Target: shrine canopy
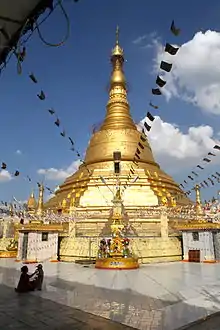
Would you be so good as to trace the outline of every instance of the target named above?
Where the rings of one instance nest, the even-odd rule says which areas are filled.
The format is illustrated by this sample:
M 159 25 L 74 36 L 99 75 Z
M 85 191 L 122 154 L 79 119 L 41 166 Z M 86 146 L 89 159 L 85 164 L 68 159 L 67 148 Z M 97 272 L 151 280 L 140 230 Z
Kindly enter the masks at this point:
M 22 36 L 28 33 L 32 33 L 35 28 L 35 24 L 39 16 L 43 14 L 48 7 L 51 12 L 53 9 L 53 0 L 1 0 L 0 3 L 0 66 L 6 64 L 10 52 L 15 52 L 19 41 Z

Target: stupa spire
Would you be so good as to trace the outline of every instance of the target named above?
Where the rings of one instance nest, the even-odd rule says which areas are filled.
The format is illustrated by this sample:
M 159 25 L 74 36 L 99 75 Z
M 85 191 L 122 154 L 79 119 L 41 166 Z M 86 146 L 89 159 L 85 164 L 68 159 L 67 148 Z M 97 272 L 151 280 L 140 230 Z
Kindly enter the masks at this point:
M 124 52 L 119 43 L 119 26 L 116 29 L 116 39 L 115 46 L 112 50 L 111 59 L 112 67 L 112 71 L 110 81 L 109 95 L 109 99 L 107 105 L 107 113 L 104 121 L 102 127 L 101 125 L 101 130 L 110 129 L 121 129 L 126 128 L 137 129 L 130 115 L 130 110 L 129 104 L 127 98 L 127 85 L 126 80 L 123 69 L 124 59 Z
M 116 45 L 119 45 L 119 26 L 117 26 L 116 31 Z
M 44 187 L 42 183 L 39 186 L 39 192 L 38 203 L 37 207 L 36 214 L 40 216 L 43 214 L 43 209 L 44 203 L 43 199 L 44 191 Z
M 200 187 L 197 183 L 195 187 L 196 197 L 196 211 L 197 215 L 199 215 L 203 214 L 202 204 L 201 199 Z

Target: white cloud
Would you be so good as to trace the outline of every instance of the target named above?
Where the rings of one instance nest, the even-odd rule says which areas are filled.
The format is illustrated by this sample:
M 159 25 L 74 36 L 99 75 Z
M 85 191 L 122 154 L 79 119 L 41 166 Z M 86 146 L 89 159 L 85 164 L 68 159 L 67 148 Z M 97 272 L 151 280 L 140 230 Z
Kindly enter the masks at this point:
M 180 167 L 189 167 L 194 165 L 209 153 L 213 147 L 217 142 L 214 137 L 214 133 L 212 127 L 207 125 L 205 126 L 189 127 L 186 133 L 182 132 L 178 125 L 169 123 L 162 121 L 160 117 L 156 117 L 152 125 L 152 129 L 148 135 L 149 141 L 157 161 L 167 168 L 167 169 L 176 167 L 177 169 Z M 149 121 L 146 117 L 140 123 L 139 127 L 143 126 L 143 122 L 146 121 L 149 125 Z M 220 161 L 220 157 L 216 157 L 216 160 Z
M 22 153 L 21 150 L 17 149 L 19 150 L 16 150 L 16 154 L 19 155 L 23 154 Z
M 219 62 L 220 54 L 220 32 L 207 30 L 205 33 L 201 32 L 196 33 L 192 39 L 182 45 L 175 57 L 168 54 L 164 54 L 164 48 L 160 42 L 160 41 L 154 39 L 152 43 L 156 50 L 156 57 L 154 60 L 154 66 L 155 72 L 157 72 L 162 59 L 174 64 L 170 73 L 166 73 L 165 76 L 167 83 L 163 90 L 167 99 L 173 97 L 177 97 L 182 99 L 199 107 L 204 111 L 216 114 L 220 114 L 220 66 Z
M 40 169 L 36 172 L 38 172 L 38 174 L 45 175 L 45 178 L 49 180 L 52 180 L 57 181 L 66 179 L 66 178 L 74 173 L 78 168 L 81 163 L 81 161 L 79 160 L 75 160 L 77 161 L 72 162 L 72 164 L 65 169 L 58 169 L 54 168 L 44 169 Z
M 157 32 L 154 31 L 148 34 L 145 34 L 138 37 L 131 42 L 135 45 L 141 46 L 139 47 L 143 48 L 151 48 L 156 45 L 155 44 L 156 41 L 160 40 L 158 36 L 157 37 Z
M 0 173 L 0 182 L 6 182 L 12 180 L 12 177 L 10 173 L 6 170 L 1 170 Z
M 148 37 L 147 33 L 146 35 L 143 35 L 138 37 L 132 41 L 133 43 L 134 44 L 138 45 L 145 41 Z

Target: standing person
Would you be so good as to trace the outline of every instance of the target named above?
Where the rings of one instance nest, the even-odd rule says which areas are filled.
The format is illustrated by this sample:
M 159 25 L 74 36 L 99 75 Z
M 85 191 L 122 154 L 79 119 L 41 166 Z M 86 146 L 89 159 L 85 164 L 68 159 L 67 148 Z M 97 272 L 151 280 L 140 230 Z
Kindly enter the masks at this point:
M 34 282 L 30 282 L 30 278 L 36 274 L 36 270 L 33 274 L 29 275 L 28 272 L 28 268 L 27 266 L 23 266 L 21 269 L 21 273 L 17 288 L 15 288 L 15 291 L 19 293 L 25 293 L 23 292 L 33 291 L 34 289 L 33 285 L 31 284 Z
M 39 264 L 37 267 L 36 273 L 37 277 L 35 281 L 35 288 L 40 291 L 42 290 L 42 286 L 44 277 L 44 273 L 42 264 Z

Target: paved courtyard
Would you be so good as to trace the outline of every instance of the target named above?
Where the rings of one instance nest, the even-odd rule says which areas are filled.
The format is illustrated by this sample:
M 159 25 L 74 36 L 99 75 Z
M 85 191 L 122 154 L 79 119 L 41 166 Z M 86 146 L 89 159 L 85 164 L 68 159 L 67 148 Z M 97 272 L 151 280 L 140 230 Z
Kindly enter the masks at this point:
M 12 260 L 2 260 L 0 262 L 0 329 L 26 329 L 30 328 L 41 329 L 64 329 L 68 328 L 77 330 L 92 329 L 103 329 L 107 330 L 128 329 L 134 328 L 148 330 L 175 330 L 182 327 L 191 330 L 216 330 L 220 328 L 220 316 L 217 314 L 210 318 L 207 316 L 220 310 L 220 264 L 173 263 L 142 266 L 139 270 L 125 271 L 117 271 L 95 270 L 94 266 L 86 267 L 70 263 L 44 263 L 45 279 L 43 291 L 19 296 L 13 290 L 19 277 L 21 264 L 16 263 Z M 201 324 L 193 324 L 187 328 L 186 325 L 199 319 L 207 319 Z M 35 265 L 29 265 L 30 273 L 35 269 Z

